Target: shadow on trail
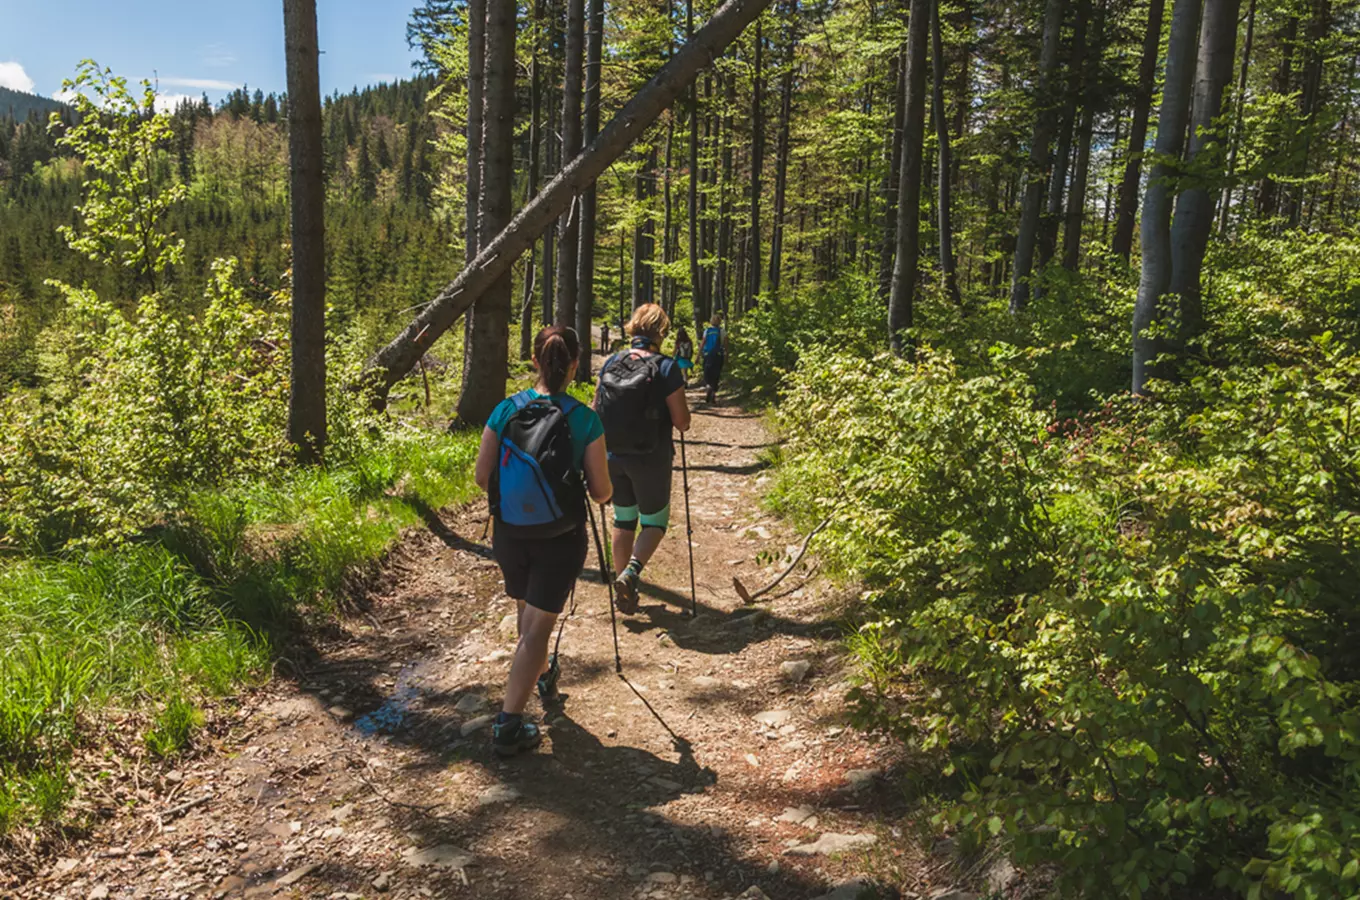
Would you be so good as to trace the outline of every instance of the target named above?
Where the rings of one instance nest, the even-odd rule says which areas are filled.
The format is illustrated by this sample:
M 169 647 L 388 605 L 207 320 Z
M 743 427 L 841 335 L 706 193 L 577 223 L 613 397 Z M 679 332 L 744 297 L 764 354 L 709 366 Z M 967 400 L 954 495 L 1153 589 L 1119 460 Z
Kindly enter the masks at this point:
M 489 545 L 467 540 L 453 531 L 438 513 L 418 497 L 404 497 L 403 501 L 419 515 L 429 530 L 449 548 L 468 552 L 486 559 L 494 559 L 493 551 Z
M 692 464 L 688 467 L 690 472 L 709 472 L 741 476 L 748 476 L 770 468 L 770 462 L 762 460 L 742 465 L 716 464 Z M 673 471 L 680 471 L 680 466 L 674 466 Z

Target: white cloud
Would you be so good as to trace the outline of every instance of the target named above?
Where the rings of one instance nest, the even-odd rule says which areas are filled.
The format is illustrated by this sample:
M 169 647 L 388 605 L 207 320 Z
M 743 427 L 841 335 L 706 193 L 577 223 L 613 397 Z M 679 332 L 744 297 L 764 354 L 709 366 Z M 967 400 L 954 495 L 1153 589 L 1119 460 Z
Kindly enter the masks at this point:
M 30 93 L 34 91 L 35 83 L 27 74 L 22 65 L 16 61 L 0 62 L 0 86 L 23 92 Z
M 213 79 L 191 78 L 166 77 L 158 79 L 159 84 L 174 87 L 188 88 L 205 90 L 230 91 L 242 86 L 237 82 Z

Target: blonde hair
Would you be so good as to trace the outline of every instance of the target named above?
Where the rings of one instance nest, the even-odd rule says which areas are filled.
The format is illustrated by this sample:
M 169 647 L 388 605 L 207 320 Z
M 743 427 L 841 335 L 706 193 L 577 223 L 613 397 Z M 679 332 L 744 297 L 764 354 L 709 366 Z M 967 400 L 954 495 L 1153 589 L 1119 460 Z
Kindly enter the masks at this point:
M 632 337 L 645 337 L 659 345 L 669 331 L 670 323 L 669 318 L 661 306 L 650 302 L 635 309 L 626 327 L 627 333 Z
M 714 326 L 721 326 L 724 320 L 724 313 L 720 310 L 714 312 L 709 323 Z

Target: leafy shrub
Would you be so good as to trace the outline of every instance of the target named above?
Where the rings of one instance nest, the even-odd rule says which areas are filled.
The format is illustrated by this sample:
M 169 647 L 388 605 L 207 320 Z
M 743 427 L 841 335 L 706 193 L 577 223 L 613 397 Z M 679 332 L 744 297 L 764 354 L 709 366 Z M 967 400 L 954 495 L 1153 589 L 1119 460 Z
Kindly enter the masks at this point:
M 789 439 L 774 503 L 811 521 L 837 508 L 824 548 L 871 589 L 866 621 L 855 643 L 866 662 L 858 707 L 865 722 L 899 735 L 930 755 L 965 787 L 941 819 L 982 840 L 1004 834 L 1021 862 L 1060 860 L 1061 886 L 1093 896 L 1163 895 L 1188 890 L 1318 897 L 1360 896 L 1360 657 L 1353 585 L 1360 560 L 1360 428 L 1351 423 L 1360 399 L 1360 359 L 1323 337 L 1291 367 L 1208 369 L 1182 388 L 1163 385 L 1158 405 L 1111 400 L 1081 419 L 1061 421 L 1042 409 L 1014 351 L 998 351 L 986 372 L 964 374 L 947 355 L 924 352 L 917 364 L 805 350 L 780 415 Z

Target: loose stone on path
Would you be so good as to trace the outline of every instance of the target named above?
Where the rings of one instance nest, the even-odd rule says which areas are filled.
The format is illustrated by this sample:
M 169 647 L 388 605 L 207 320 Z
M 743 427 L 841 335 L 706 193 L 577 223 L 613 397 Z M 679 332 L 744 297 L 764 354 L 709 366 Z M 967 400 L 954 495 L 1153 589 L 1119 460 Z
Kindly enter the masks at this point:
M 426 867 L 449 868 L 454 869 L 466 867 L 474 861 L 475 857 L 467 851 L 450 844 L 442 844 L 422 849 L 410 848 L 403 852 L 402 856 L 407 865 L 417 868 Z
M 874 845 L 878 840 L 877 836 L 870 834 L 852 834 L 824 833 L 815 842 L 793 846 L 785 851 L 786 855 L 799 856 L 831 855 Z

